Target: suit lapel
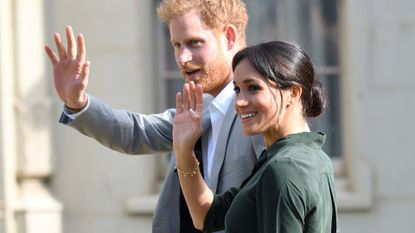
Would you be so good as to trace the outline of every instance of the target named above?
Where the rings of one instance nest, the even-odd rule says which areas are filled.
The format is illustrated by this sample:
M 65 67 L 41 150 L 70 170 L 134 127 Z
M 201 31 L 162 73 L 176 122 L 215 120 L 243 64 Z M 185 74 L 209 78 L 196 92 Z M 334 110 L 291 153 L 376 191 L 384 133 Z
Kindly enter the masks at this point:
M 234 108 L 232 103 L 228 110 L 226 114 L 218 136 L 218 139 L 214 153 L 214 156 L 212 164 L 209 186 L 214 193 L 216 193 L 217 186 L 218 182 L 218 179 L 224 160 L 229 137 L 232 127 L 236 118 L 236 112 Z

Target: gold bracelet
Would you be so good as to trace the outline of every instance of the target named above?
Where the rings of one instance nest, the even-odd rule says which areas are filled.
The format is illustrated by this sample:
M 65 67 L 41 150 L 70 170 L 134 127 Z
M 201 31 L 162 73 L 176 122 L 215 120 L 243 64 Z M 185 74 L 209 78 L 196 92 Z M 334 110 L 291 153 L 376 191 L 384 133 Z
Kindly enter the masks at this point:
M 178 173 L 182 175 L 184 176 L 182 177 L 188 177 L 186 176 L 193 177 L 199 170 L 200 172 L 199 164 L 200 166 L 200 162 L 198 161 L 197 161 L 193 169 L 191 170 L 183 170 L 179 168 L 176 165 L 175 167 Z

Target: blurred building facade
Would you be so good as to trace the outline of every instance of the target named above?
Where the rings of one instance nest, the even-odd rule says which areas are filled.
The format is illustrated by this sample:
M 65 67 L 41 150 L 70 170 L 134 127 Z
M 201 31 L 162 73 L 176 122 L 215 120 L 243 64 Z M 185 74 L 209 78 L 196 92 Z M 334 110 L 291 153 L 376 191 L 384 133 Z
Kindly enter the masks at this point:
M 65 25 L 72 25 L 76 32 L 82 32 L 86 38 L 87 56 L 92 63 L 88 92 L 114 107 L 144 113 L 158 112 L 171 105 L 172 96 L 182 82 L 176 69 L 168 39 L 168 31 L 158 20 L 154 10 L 158 1 L 144 0 L 88 0 L 0 0 L 0 233 L 126 233 L 151 232 L 152 215 L 166 167 L 167 154 L 130 156 L 113 151 L 57 122 L 63 106 L 54 93 L 51 68 L 42 47 L 46 43 L 51 44 L 54 31 L 63 34 Z M 412 233 L 414 228 L 415 188 L 414 153 L 412 149 L 415 113 L 415 80 L 412 76 L 412 62 L 415 51 L 415 2 L 411 0 L 312 0 L 308 1 L 294 0 L 246 0 L 249 12 L 248 41 L 251 44 L 270 39 L 294 40 L 311 53 L 330 96 L 329 115 L 315 125 L 328 131 L 328 137 L 336 139 L 328 142 L 336 172 L 336 184 L 339 208 L 340 232 L 349 233 Z

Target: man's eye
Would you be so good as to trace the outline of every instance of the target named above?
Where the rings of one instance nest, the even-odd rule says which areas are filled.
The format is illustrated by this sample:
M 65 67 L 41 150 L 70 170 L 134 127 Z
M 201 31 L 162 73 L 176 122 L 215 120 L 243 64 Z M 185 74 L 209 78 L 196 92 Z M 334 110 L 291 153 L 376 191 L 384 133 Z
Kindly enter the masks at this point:
M 195 46 L 201 45 L 200 44 L 201 42 L 197 40 L 191 40 L 190 42 L 189 40 L 189 45 L 194 47 Z
M 181 45 L 179 44 L 181 43 L 174 43 L 172 44 L 175 49 L 179 49 Z

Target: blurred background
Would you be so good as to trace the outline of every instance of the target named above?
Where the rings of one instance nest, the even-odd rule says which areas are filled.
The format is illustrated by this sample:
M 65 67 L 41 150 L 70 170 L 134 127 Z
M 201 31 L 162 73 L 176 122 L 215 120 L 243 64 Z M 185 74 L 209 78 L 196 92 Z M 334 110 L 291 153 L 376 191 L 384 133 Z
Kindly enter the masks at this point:
M 156 113 L 173 106 L 174 94 L 183 82 L 175 63 L 167 29 L 158 19 L 155 10 L 160 0 L 0 0 L 0 233 L 151 233 L 152 215 L 167 167 L 168 154 L 127 156 L 108 149 L 68 127 L 57 123 L 63 107 L 55 93 L 52 80 L 52 69 L 42 47 L 47 43 L 53 45 L 52 37 L 55 32 L 64 34 L 65 25 L 72 25 L 76 34 L 82 32 L 86 38 L 87 56 L 92 63 L 88 92 L 116 108 L 143 113 Z M 413 148 L 415 127 L 415 79 L 413 69 L 415 50 L 415 0 L 245 0 L 250 18 L 248 29 L 248 45 L 275 38 L 297 43 L 310 54 L 329 96 L 329 105 L 326 114 L 311 123 L 312 129 L 327 132 L 328 138 L 324 150 L 332 157 L 336 175 L 336 188 L 339 210 L 339 227 L 341 233 L 413 233 L 415 228 L 414 214 L 415 204 L 415 153 Z

